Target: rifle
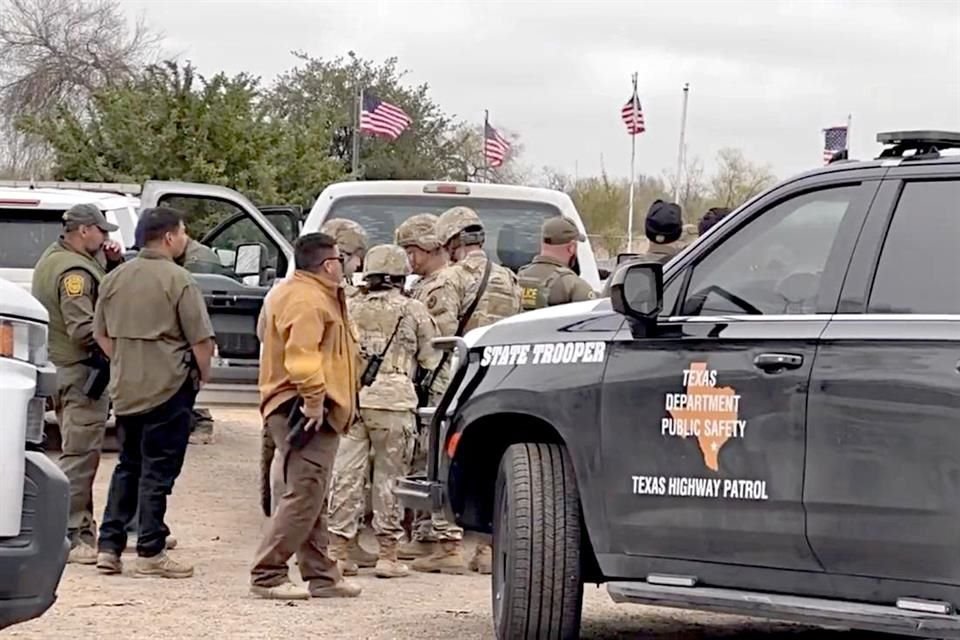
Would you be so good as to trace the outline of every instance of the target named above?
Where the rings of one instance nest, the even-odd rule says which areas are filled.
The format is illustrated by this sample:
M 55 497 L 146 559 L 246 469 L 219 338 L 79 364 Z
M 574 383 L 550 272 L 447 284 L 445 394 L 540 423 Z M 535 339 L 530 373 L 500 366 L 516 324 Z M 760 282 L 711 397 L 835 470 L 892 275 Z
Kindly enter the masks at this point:
M 99 400 L 110 381 L 110 361 L 98 346 L 95 345 L 88 358 L 81 362 L 91 369 L 90 370 L 82 388 L 82 392 L 88 397 L 94 400 Z
M 445 350 L 437 367 L 431 371 L 421 369 L 417 374 L 415 381 L 417 396 L 421 406 L 426 406 L 437 374 L 445 365 L 452 352 Z M 461 318 L 454 336 L 462 336 L 463 332 L 476 309 L 488 283 L 493 261 L 487 258 L 482 278 L 476 294 L 470 305 Z

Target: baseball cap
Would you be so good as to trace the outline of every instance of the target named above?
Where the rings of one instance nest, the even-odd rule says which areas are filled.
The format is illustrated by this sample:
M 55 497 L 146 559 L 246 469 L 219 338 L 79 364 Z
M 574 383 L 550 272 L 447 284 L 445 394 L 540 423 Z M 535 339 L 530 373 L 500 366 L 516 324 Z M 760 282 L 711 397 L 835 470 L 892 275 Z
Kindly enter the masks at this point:
M 96 226 L 105 232 L 113 232 L 119 230 L 118 226 L 108 222 L 103 214 L 96 205 L 88 203 L 84 203 L 73 206 L 63 213 L 62 220 L 64 224 Z
M 586 237 L 577 229 L 576 225 L 571 219 L 561 216 L 556 216 L 548 219 L 543 223 L 541 236 L 544 242 L 551 245 L 562 245 L 574 241 L 585 241 Z

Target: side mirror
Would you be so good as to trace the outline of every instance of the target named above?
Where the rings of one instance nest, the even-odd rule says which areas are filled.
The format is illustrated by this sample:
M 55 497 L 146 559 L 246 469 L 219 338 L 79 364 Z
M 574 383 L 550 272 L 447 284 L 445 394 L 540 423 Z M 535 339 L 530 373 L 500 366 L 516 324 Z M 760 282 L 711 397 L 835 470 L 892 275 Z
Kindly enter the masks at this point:
M 249 244 L 242 244 L 236 247 L 234 272 L 242 279 L 251 276 L 255 276 L 259 279 L 263 273 L 267 266 L 267 251 L 265 246 L 260 243 L 251 243 Z
M 614 310 L 626 316 L 645 321 L 655 320 L 662 310 L 663 302 L 663 281 L 662 264 L 655 262 L 641 262 L 626 265 L 615 272 L 611 285 L 611 300 Z
M 604 268 L 600 268 L 598 269 L 599 277 L 602 280 L 606 280 L 610 275 L 610 270 Z

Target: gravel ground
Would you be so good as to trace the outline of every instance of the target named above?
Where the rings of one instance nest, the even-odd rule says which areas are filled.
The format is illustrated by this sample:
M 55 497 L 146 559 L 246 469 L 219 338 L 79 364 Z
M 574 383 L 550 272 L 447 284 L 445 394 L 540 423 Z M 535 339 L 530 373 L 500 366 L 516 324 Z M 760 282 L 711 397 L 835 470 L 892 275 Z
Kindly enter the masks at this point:
M 171 499 L 167 520 L 180 545 L 172 554 L 196 565 L 196 576 L 188 580 L 136 579 L 127 576 L 101 577 L 93 567 L 69 565 L 60 586 L 58 603 L 41 618 L 4 631 L 4 637 L 31 639 L 70 638 L 126 639 L 148 634 L 160 638 L 286 638 L 306 636 L 351 639 L 469 639 L 492 638 L 489 577 L 416 575 L 401 580 L 379 580 L 368 574 L 355 579 L 365 588 L 360 599 L 282 603 L 252 599 L 248 594 L 248 568 L 265 520 L 258 507 L 257 470 L 259 423 L 256 412 L 244 410 L 215 410 L 218 440 L 210 446 L 191 446 L 183 472 Z M 726 616 L 613 604 L 603 588 L 587 586 L 582 638 L 603 639 L 672 639 L 685 640 L 722 638 L 822 640 L 884 639 L 890 636 L 821 630 Z M 115 456 L 107 455 L 97 479 L 96 508 L 100 515 Z

